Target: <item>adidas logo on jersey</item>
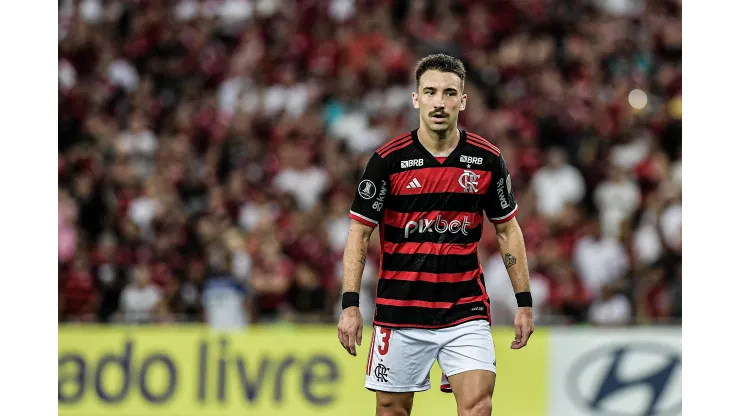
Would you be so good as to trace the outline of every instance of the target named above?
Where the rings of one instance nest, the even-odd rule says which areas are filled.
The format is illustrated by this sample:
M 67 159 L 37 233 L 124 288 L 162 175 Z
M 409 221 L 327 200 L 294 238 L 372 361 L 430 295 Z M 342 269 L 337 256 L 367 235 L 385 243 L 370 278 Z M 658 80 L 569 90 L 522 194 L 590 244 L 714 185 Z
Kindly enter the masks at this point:
M 421 185 L 419 181 L 415 178 L 413 180 L 409 182 L 409 184 L 405 187 L 408 189 L 412 189 L 421 188 Z

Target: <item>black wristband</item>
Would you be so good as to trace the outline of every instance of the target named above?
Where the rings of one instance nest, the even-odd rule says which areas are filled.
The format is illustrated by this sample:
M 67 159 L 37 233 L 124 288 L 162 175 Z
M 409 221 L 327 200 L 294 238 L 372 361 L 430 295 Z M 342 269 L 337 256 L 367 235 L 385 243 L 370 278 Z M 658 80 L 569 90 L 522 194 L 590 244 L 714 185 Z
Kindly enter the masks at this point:
M 517 302 L 518 307 L 532 307 L 533 304 L 532 299 L 531 292 L 519 292 L 521 293 L 516 293 L 515 295 Z
M 359 292 L 345 292 L 342 296 L 342 309 L 345 309 L 349 307 L 359 307 Z

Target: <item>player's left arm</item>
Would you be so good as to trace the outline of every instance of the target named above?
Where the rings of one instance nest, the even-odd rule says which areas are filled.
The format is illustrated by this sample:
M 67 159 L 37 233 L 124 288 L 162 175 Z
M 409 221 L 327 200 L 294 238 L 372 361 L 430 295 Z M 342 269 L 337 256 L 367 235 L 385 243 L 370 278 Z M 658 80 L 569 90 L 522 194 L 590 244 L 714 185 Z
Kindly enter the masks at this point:
M 534 330 L 532 311 L 532 301 L 530 289 L 530 281 L 523 235 L 515 216 L 518 211 L 518 206 L 511 183 L 511 178 L 502 154 L 498 155 L 494 161 L 491 169 L 492 179 L 490 186 L 484 200 L 484 209 L 490 221 L 494 224 L 503 261 L 511 281 L 517 301 L 518 307 L 515 319 L 516 336 L 511 345 L 511 349 L 519 349 L 527 345 L 528 340 Z
M 496 233 L 503 261 L 508 273 L 519 306 L 515 318 L 515 339 L 511 345 L 511 349 L 519 349 L 525 346 L 534 330 L 532 310 L 532 301 L 530 289 L 530 281 L 523 234 L 515 217 L 506 222 L 495 224 Z
M 495 224 L 496 233 L 503 261 L 509 275 L 515 294 L 526 292 L 530 292 L 530 282 L 523 234 L 516 218 L 513 218 L 505 223 Z

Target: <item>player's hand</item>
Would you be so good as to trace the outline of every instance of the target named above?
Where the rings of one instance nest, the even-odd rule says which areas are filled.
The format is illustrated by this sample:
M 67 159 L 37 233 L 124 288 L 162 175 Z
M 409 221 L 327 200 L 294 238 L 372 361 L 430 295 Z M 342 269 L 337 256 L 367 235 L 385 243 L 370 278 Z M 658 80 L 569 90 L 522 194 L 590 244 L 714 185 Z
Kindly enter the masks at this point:
M 532 311 L 532 307 L 519 307 L 516 314 L 514 322 L 515 330 L 515 338 L 511 345 L 511 349 L 520 349 L 527 345 L 527 343 L 531 335 L 534 331 L 534 327 Z
M 361 345 L 362 338 L 363 322 L 359 308 L 353 306 L 343 310 L 338 323 L 338 339 L 347 352 L 356 357 L 356 345 Z

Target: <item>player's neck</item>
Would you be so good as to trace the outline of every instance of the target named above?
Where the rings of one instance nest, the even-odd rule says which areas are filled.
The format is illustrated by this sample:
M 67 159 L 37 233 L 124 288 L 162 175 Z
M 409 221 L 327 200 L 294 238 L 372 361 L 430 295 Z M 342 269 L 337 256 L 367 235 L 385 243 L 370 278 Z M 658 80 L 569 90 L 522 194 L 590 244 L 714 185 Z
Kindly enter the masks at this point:
M 434 156 L 447 156 L 454 150 L 458 143 L 460 138 L 460 133 L 456 125 L 453 126 L 449 129 L 441 132 L 437 132 L 429 130 L 424 123 L 421 123 L 418 133 L 419 142 Z

